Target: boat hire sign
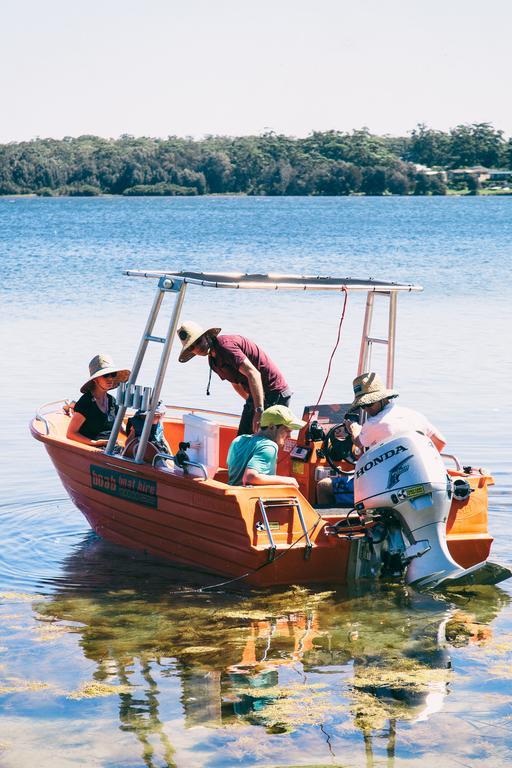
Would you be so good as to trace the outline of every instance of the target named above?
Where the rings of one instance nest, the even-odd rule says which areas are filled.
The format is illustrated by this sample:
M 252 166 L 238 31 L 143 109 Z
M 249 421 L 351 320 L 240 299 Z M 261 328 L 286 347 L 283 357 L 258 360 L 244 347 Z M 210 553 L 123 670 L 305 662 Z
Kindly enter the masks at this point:
M 131 474 L 121 472 L 116 470 L 95 465 L 90 466 L 92 488 L 101 492 L 136 503 L 156 508 L 158 499 L 157 494 L 157 482 L 138 477 Z

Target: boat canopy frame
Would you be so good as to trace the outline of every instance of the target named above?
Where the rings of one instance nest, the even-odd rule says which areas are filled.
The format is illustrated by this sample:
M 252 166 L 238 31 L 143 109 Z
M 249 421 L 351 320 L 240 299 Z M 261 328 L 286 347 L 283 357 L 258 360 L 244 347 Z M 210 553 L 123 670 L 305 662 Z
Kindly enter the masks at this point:
M 165 278 L 182 280 L 186 284 L 217 288 L 246 289 L 303 290 L 360 291 L 389 292 L 402 292 L 423 291 L 422 286 L 377 280 L 372 278 L 362 279 L 347 277 L 342 278 L 325 276 L 305 276 L 290 274 L 220 273 L 212 273 L 188 271 L 178 271 L 174 272 L 157 270 L 150 271 L 134 270 L 126 270 L 122 273 L 128 276 L 160 279 Z
M 157 407 L 178 325 L 187 286 L 192 285 L 214 288 L 309 291 L 367 292 L 365 312 L 358 365 L 358 376 L 369 368 L 373 343 L 387 345 L 387 360 L 386 387 L 393 388 L 396 330 L 397 298 L 399 293 L 422 291 L 422 286 L 377 280 L 372 278 L 364 279 L 276 274 L 212 273 L 188 271 L 159 271 L 125 270 L 124 274 L 128 276 L 158 279 L 158 284 L 153 303 L 142 335 L 129 378 L 122 391 L 122 396 L 112 431 L 105 449 L 106 454 L 113 453 L 127 408 L 139 407 L 143 401 L 147 415 L 134 459 L 123 457 L 138 464 L 143 463 L 154 415 Z M 146 388 L 142 397 L 141 388 L 136 382 L 149 342 L 162 343 L 162 350 L 153 388 Z M 388 338 L 379 338 L 371 335 L 371 330 L 375 297 L 380 295 L 388 298 Z M 165 294 L 175 294 L 175 300 L 165 337 L 153 336 L 153 331 Z

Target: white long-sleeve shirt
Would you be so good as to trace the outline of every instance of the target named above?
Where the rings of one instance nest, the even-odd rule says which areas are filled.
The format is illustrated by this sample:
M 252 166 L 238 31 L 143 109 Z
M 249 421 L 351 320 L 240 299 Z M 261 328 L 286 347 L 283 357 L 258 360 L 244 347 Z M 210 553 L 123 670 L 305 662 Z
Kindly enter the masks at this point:
M 376 416 L 369 416 L 363 425 L 358 438 L 364 447 L 368 448 L 387 439 L 412 431 L 417 431 L 444 444 L 446 443 L 444 436 L 420 413 L 412 409 L 398 405 L 392 400 Z

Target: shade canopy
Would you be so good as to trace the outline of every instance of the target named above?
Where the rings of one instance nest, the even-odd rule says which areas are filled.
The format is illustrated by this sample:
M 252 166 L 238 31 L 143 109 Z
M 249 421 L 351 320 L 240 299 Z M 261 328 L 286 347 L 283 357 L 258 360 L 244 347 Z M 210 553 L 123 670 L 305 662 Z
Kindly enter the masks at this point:
M 150 278 L 178 278 L 189 284 L 218 288 L 288 290 L 325 290 L 338 291 L 342 290 L 353 291 L 372 291 L 385 293 L 409 291 L 421 291 L 422 287 L 418 285 L 400 283 L 378 280 L 371 278 L 363 279 L 347 277 L 337 277 L 306 275 L 227 273 L 220 273 L 156 270 L 152 271 L 126 270 L 125 275 Z

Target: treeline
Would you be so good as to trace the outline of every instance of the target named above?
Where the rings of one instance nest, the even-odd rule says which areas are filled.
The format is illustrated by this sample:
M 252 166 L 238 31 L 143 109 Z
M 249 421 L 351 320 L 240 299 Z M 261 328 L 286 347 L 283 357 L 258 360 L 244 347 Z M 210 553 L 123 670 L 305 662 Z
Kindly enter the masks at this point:
M 512 140 L 505 140 L 503 133 L 486 123 L 456 126 L 447 133 L 420 125 L 405 137 L 377 136 L 364 129 L 347 133 L 334 131 L 316 132 L 301 140 L 270 132 L 261 136 L 239 137 L 212 136 L 201 140 L 173 137 L 165 139 L 125 136 L 112 140 L 88 135 L 60 140 L 44 139 L 0 145 L 0 194 L 77 195 L 115 194 L 132 195 L 200 195 L 209 193 L 263 195 L 446 194 L 446 184 L 442 177 L 424 173 L 416 164 L 443 169 L 480 165 L 488 167 L 512 167 Z

